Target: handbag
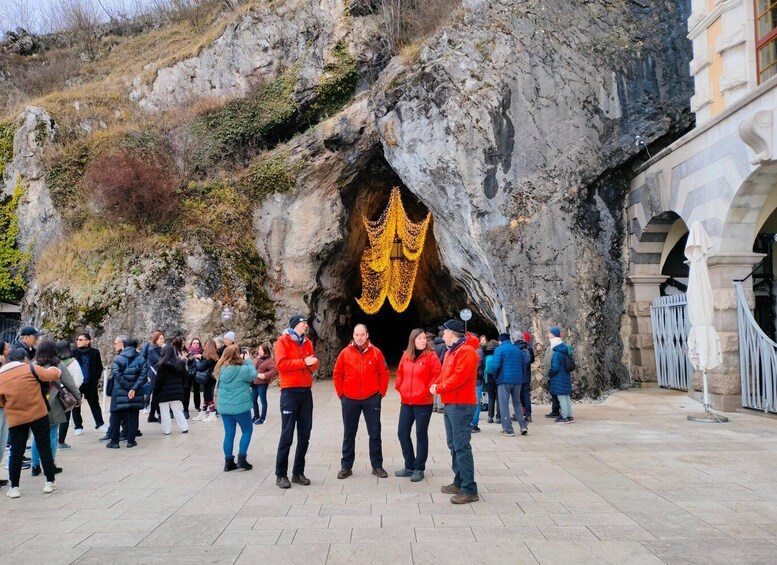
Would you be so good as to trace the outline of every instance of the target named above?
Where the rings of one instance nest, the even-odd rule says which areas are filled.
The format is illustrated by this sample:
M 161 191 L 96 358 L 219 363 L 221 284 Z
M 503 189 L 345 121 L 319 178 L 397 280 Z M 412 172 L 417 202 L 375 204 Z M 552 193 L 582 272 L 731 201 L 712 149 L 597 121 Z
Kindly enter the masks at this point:
M 69 412 L 74 408 L 80 406 L 80 400 L 72 393 L 65 387 L 60 384 L 55 383 L 55 387 L 57 388 L 58 392 L 58 399 L 61 405 L 65 412 Z
M 210 371 L 195 371 L 194 376 L 197 383 L 203 385 L 207 384 L 210 377 Z

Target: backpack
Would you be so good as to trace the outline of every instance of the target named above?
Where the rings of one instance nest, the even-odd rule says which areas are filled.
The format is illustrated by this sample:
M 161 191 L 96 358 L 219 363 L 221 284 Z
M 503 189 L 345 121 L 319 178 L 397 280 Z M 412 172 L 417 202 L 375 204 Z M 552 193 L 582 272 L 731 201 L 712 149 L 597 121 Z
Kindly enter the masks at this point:
M 566 352 L 566 353 L 563 359 L 564 370 L 569 373 L 570 373 L 576 370 L 576 364 L 572 355 L 570 352 Z

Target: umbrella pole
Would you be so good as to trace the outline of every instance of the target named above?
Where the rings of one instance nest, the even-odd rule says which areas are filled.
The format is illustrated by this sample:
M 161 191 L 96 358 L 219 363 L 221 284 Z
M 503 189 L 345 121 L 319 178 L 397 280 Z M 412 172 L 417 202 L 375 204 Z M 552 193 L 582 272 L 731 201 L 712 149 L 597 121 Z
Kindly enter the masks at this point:
M 725 416 L 720 416 L 710 410 L 708 391 L 708 387 L 707 370 L 703 368 L 702 373 L 703 403 L 704 413 L 690 414 L 687 417 L 688 421 L 714 423 L 723 423 L 728 422 L 728 418 Z
M 706 368 L 703 371 L 702 386 L 703 384 L 703 402 L 704 410 L 706 414 L 710 414 L 709 406 L 708 389 L 707 371 Z

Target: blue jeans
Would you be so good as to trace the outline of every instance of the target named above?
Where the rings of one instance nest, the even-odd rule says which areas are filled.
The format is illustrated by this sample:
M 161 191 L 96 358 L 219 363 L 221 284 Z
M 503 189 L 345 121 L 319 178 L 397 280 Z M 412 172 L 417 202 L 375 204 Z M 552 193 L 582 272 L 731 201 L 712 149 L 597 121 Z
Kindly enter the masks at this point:
M 484 384 L 483 382 L 477 382 L 476 387 L 476 397 L 477 403 L 474 415 L 472 421 L 472 426 L 478 426 L 480 417 L 480 406 L 483 392 Z
M 258 419 L 263 422 L 265 420 L 267 411 L 267 394 L 268 384 L 260 384 L 256 385 L 252 385 L 251 388 L 253 408 L 253 416 L 254 420 Z M 261 412 L 259 409 L 259 405 L 257 401 L 261 402 Z
M 451 453 L 454 476 L 453 485 L 461 489 L 465 494 L 474 495 L 478 493 L 476 483 L 474 479 L 474 461 L 471 446 L 471 424 L 474 412 L 477 406 L 473 404 L 446 404 L 444 408 L 444 416 L 447 444 Z
M 52 459 L 56 458 L 58 442 L 59 424 L 50 425 L 50 436 Z M 40 454 L 34 438 L 33 437 L 31 452 L 31 464 L 34 466 L 41 466 Z
M 412 405 L 401 403 L 397 434 L 402 450 L 404 461 L 404 469 L 424 471 L 428 455 L 428 429 L 432 413 L 433 405 Z M 411 435 L 411 430 L 414 422 L 416 426 L 416 449 L 415 453 Z
M 250 411 L 234 415 L 221 414 L 222 421 L 225 431 L 225 435 L 223 445 L 224 454 L 226 458 L 233 457 L 234 442 L 236 434 L 236 426 L 239 424 L 241 431 L 241 435 L 238 454 L 240 456 L 246 456 L 253 430 Z
M 527 424 L 524 418 L 520 400 L 521 384 L 498 384 L 498 393 L 499 409 L 503 431 L 512 433 L 514 431 L 510 414 L 509 405 L 511 399 L 517 419 L 517 422 L 522 430 L 527 428 Z

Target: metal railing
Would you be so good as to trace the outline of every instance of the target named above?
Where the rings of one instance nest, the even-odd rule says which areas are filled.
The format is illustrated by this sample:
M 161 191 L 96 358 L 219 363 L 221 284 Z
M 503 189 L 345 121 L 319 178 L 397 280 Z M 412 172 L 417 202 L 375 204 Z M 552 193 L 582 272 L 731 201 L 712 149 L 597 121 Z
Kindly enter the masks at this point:
M 653 339 L 656 362 L 657 379 L 660 387 L 688 391 L 694 371 L 688 357 L 687 340 L 690 329 L 687 311 L 687 298 L 685 294 L 675 294 L 656 298 L 651 305 L 651 318 L 653 333 Z
M 738 324 L 742 406 L 772 412 L 777 411 L 777 344 L 768 337 L 758 325 L 747 302 L 742 282 L 734 282 L 737 295 Z
M 21 327 L 21 321 L 8 318 L 0 318 L 0 339 L 4 340 L 10 343 L 15 340 Z

